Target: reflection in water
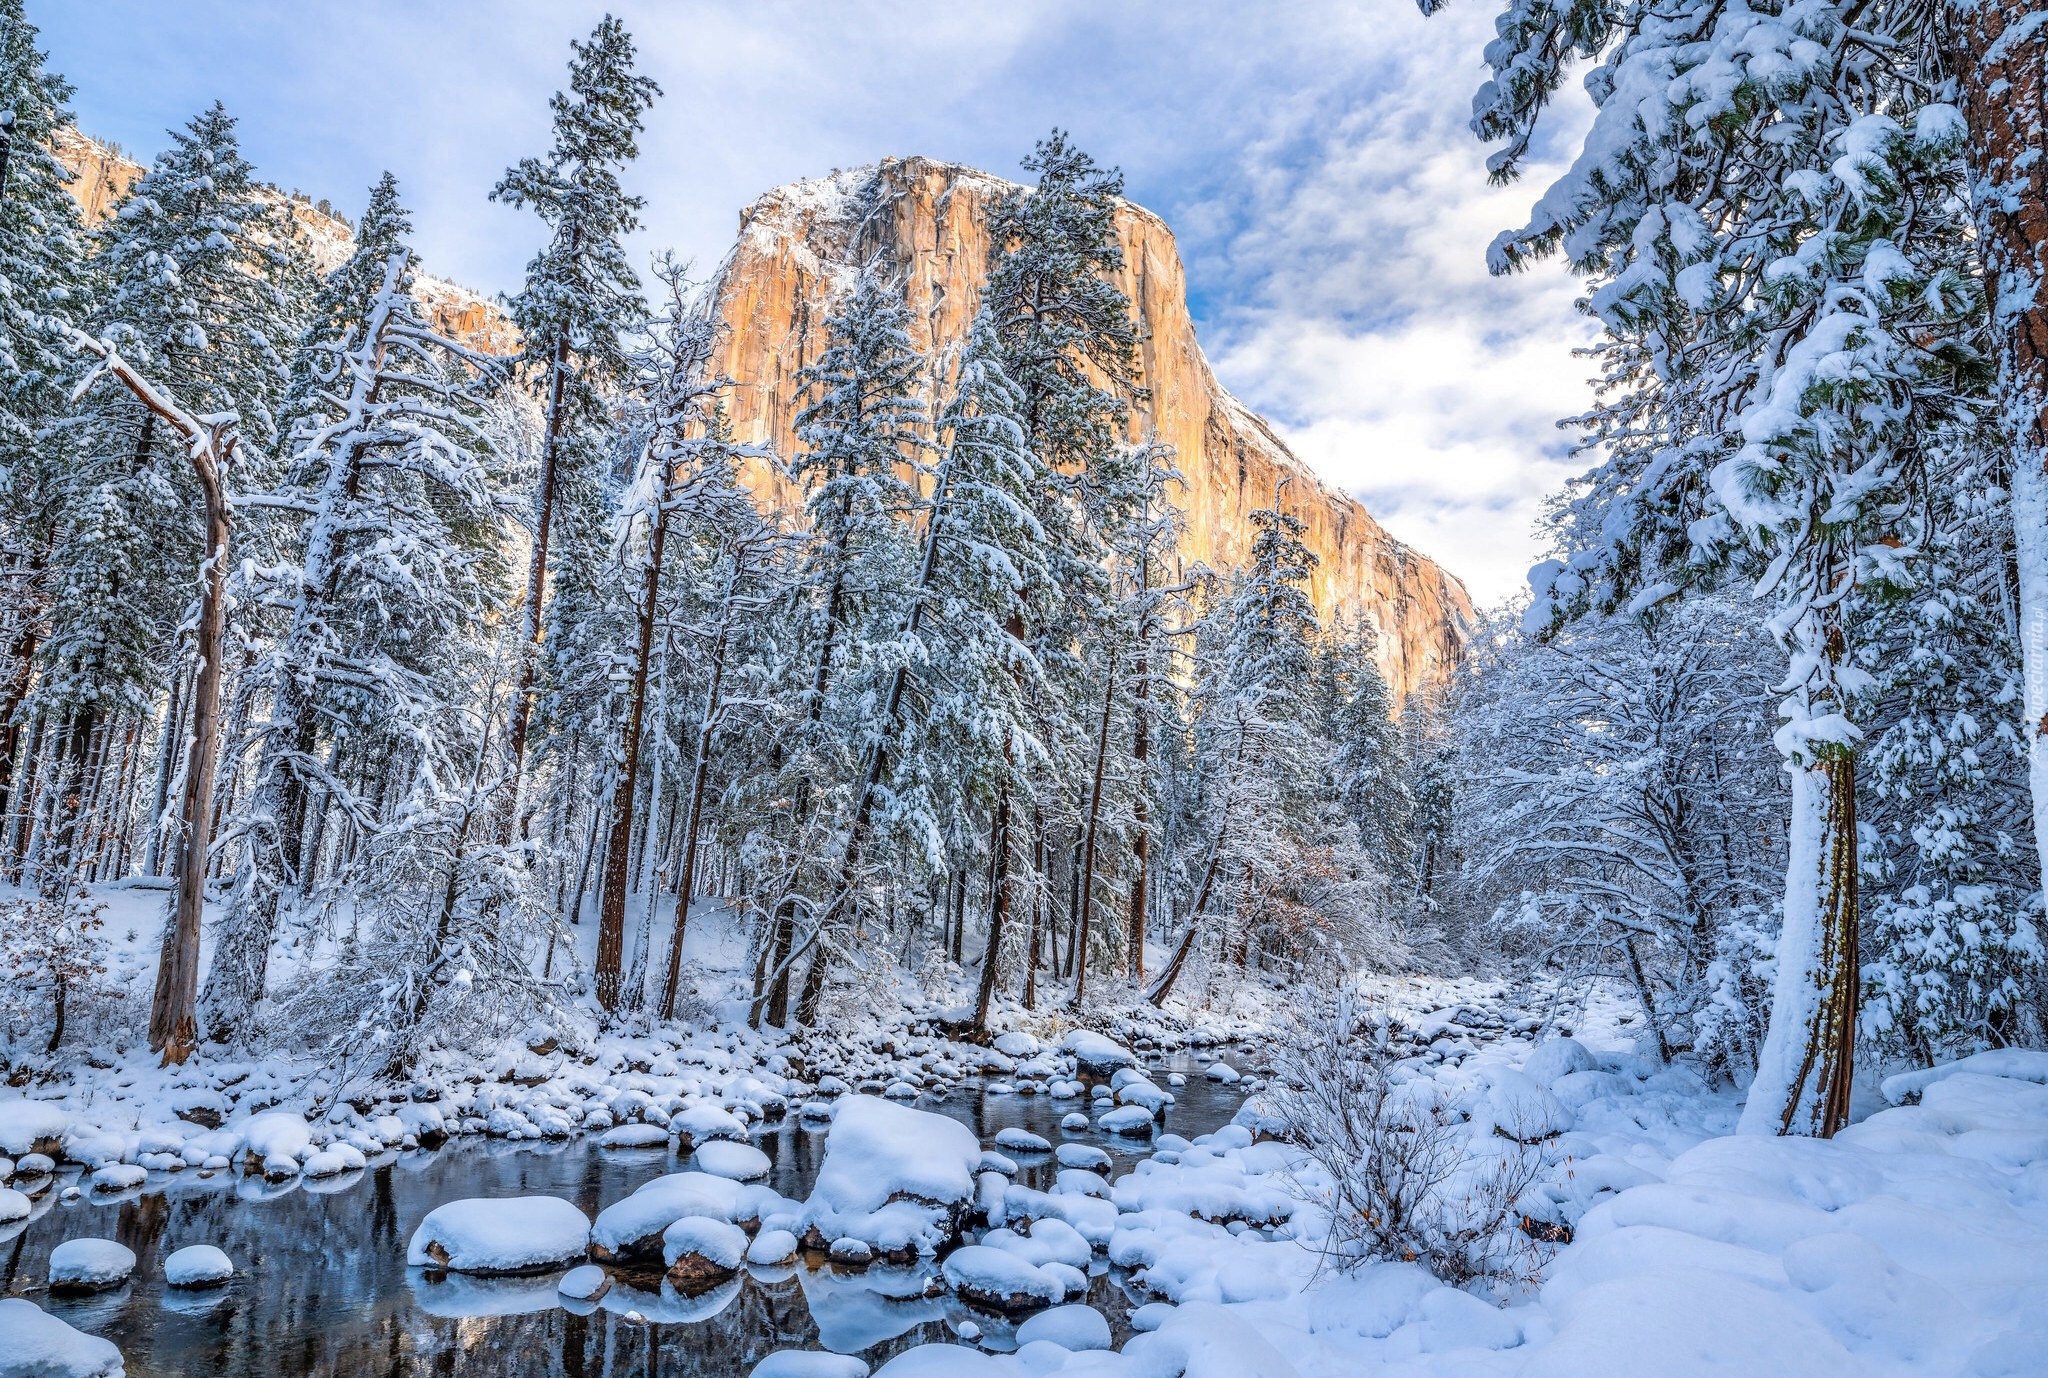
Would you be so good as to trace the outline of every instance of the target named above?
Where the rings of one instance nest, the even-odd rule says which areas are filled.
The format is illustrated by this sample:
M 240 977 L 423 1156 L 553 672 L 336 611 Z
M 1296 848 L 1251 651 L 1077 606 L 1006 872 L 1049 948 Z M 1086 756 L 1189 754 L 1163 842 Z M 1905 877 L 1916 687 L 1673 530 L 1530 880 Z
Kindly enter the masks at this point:
M 690 1165 L 662 1149 L 607 1153 L 584 1139 L 557 1143 L 464 1142 L 435 1153 L 403 1153 L 323 1183 L 268 1184 L 257 1178 L 152 1175 L 146 1189 L 114 1199 L 56 1201 L 57 1187 L 40 1196 L 32 1220 L 0 1237 L 0 1294 L 24 1292 L 46 1280 L 50 1250 L 69 1237 L 109 1236 L 136 1252 L 139 1267 L 128 1286 L 92 1297 L 35 1299 L 79 1329 L 103 1336 L 122 1348 L 130 1378 L 380 1378 L 384 1375 L 566 1375 L 570 1378 L 706 1378 L 746 1374 L 761 1357 L 783 1347 L 862 1353 L 874 1367 L 913 1345 L 951 1340 L 953 1323 L 972 1318 L 992 1344 L 1003 1345 L 1012 1327 L 947 1295 L 928 1296 L 937 1265 L 753 1269 L 706 1293 L 686 1297 L 655 1275 L 618 1279 L 598 1302 L 565 1305 L 554 1288 L 558 1274 L 514 1279 L 433 1278 L 404 1266 L 405 1242 L 430 1208 L 457 1197 L 550 1194 L 569 1199 L 591 1216 L 654 1176 Z M 1087 1141 L 1110 1151 L 1119 1174 L 1146 1151 L 1144 1144 L 1057 1129 L 1077 1103 L 959 1089 L 919 1104 L 962 1120 L 988 1145 L 999 1130 L 1015 1124 L 1058 1142 Z M 825 1135 L 792 1119 L 754 1139 L 774 1162 L 768 1186 L 799 1201 L 808 1194 L 823 1156 Z M 1175 1056 L 1161 1068 L 1191 1073 L 1164 1128 L 1191 1137 L 1228 1121 L 1242 1097 L 1199 1076 L 1199 1065 Z M 197 1242 L 224 1247 L 241 1271 L 226 1288 L 178 1292 L 162 1286 L 162 1258 Z M 1088 1301 L 1109 1315 L 1120 1339 L 1132 1300 L 1098 1258 Z M 1021 1184 L 1048 1191 L 1057 1171 L 1050 1155 L 1016 1155 Z

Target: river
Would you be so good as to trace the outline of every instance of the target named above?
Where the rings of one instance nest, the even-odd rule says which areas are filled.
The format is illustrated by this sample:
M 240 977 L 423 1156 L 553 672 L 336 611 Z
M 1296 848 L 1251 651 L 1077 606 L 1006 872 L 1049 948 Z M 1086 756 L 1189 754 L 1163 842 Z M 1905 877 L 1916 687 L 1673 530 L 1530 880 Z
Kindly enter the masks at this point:
M 561 1306 L 552 1275 L 537 1279 L 435 1281 L 404 1265 L 405 1242 L 429 1209 L 457 1198 L 547 1194 L 571 1200 L 592 1217 L 655 1175 L 690 1168 L 690 1160 L 661 1149 L 608 1152 L 583 1138 L 556 1142 L 456 1141 L 438 1151 L 392 1154 L 345 1178 L 272 1187 L 255 1178 L 153 1174 L 145 1188 L 112 1199 L 55 1200 L 68 1176 L 38 1199 L 35 1216 L 0 1240 L 0 1294 L 40 1287 L 52 1247 L 84 1235 L 117 1239 L 138 1255 L 135 1276 L 119 1290 L 76 1299 L 34 1294 L 53 1314 L 122 1348 L 130 1378 L 367 1378 L 371 1375 L 569 1375 L 573 1378 L 743 1378 L 760 1358 L 780 1348 L 859 1353 L 875 1366 L 915 1344 L 949 1340 L 963 1321 L 978 1325 L 990 1347 L 1006 1348 L 1012 1324 L 946 1295 L 925 1299 L 922 1284 L 935 1268 L 758 1268 L 698 1298 L 615 1285 L 596 1308 Z M 1111 1152 L 1117 1176 L 1150 1151 L 1149 1143 L 1057 1128 L 1082 1102 L 986 1092 L 973 1083 L 915 1103 L 967 1123 L 987 1147 L 1001 1128 L 1020 1125 L 1055 1142 L 1090 1142 Z M 1187 1073 L 1161 1130 L 1193 1138 L 1231 1120 L 1243 1097 L 1203 1076 L 1201 1063 L 1177 1053 L 1150 1059 L 1154 1080 Z M 796 1200 L 809 1195 L 827 1136 L 790 1116 L 751 1139 L 775 1162 L 768 1186 Z M 161 1257 L 196 1242 L 222 1246 L 240 1270 L 229 1286 L 199 1293 L 166 1289 Z M 1087 1300 L 1107 1314 L 1120 1341 L 1133 1299 L 1121 1274 L 1097 1257 Z M 1048 1189 L 1054 1169 L 1048 1154 L 1041 1162 L 1020 1159 L 1019 1183 Z

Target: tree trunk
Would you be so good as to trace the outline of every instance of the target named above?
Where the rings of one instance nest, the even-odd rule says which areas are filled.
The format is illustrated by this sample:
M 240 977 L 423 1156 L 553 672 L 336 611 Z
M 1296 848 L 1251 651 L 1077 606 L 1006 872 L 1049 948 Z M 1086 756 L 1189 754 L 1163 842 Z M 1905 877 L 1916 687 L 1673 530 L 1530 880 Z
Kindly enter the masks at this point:
M 1098 748 L 1094 766 L 1085 835 L 1075 957 L 1075 983 L 1071 1004 L 1078 1010 L 1084 1001 L 1099 819 L 1108 745 L 1108 734 L 1115 690 L 1115 658 L 1113 652 L 1106 667 L 1104 696 L 1098 731 Z
M 23 726 L 19 716 L 33 679 L 34 663 L 40 644 L 37 622 L 31 617 L 26 619 L 9 653 L 9 659 L 13 669 L 4 691 L 0 693 L 0 800 L 5 800 L 14 782 L 17 771 Z
M 59 748 L 53 847 L 36 881 L 43 896 L 52 898 L 69 893 L 75 879 L 90 775 L 90 759 L 99 719 L 96 706 L 88 703 L 72 707 Z
M 34 831 L 34 817 L 42 759 L 45 754 L 46 716 L 40 712 L 32 714 L 27 744 L 23 752 L 23 766 L 10 803 L 9 824 L 12 830 L 8 867 L 9 883 L 19 883 L 23 877 Z
M 1853 755 L 1837 749 L 1792 771 L 1792 811 L 1784 924 L 1777 950 L 1777 970 L 1769 1029 L 1740 1124 L 1741 1132 L 1831 1136 L 1846 1123 L 1853 1064 L 1857 966 L 1856 923 L 1856 857 Z
M 1200 921 L 1206 909 L 1223 853 L 1228 824 L 1226 819 L 1219 827 L 1182 939 L 1157 983 L 1146 997 L 1156 1007 L 1162 1006 L 1176 981 L 1198 935 Z
M 568 342 L 566 336 L 556 340 L 550 364 L 549 399 L 537 499 L 534 541 L 530 557 L 520 651 L 510 709 L 507 748 L 512 774 L 502 822 L 502 841 L 509 843 L 516 837 L 521 790 L 524 784 L 523 765 L 543 633 L 542 604 L 546 585 L 547 561 L 557 486 L 558 458 L 563 421 L 563 395 L 568 364 Z
M 220 694 L 222 684 L 230 519 L 221 477 L 236 448 L 232 417 L 201 423 L 180 409 L 102 342 L 73 330 L 73 344 L 93 354 L 151 411 L 181 432 L 202 493 L 206 542 L 195 648 L 197 657 L 192 738 L 181 805 L 176 904 L 171 923 L 166 927 L 149 1024 L 149 1047 L 162 1052 L 164 1065 L 182 1064 L 194 1047 L 200 928 L 212 821 L 211 807 L 218 756 Z
M 630 676 L 621 768 L 615 786 L 610 834 L 601 884 L 601 907 L 595 970 L 596 997 L 601 1008 L 608 1013 L 617 1009 L 620 998 L 620 965 L 622 953 L 644 711 L 652 655 L 661 571 L 665 544 L 670 476 L 664 469 L 658 492 L 647 554 L 643 568 L 634 657 Z
M 1031 918 L 1026 954 L 1025 977 L 1022 1002 L 1025 1009 L 1035 1009 L 1037 970 L 1040 962 L 1044 913 L 1046 908 L 1046 840 L 1042 809 L 1033 805 L 1033 883 Z
M 1134 809 L 1135 822 L 1134 861 L 1135 873 L 1132 884 L 1127 923 L 1130 969 L 1132 980 L 1142 983 L 1145 976 L 1144 949 L 1148 917 L 1149 853 L 1149 780 L 1147 772 L 1149 749 L 1149 704 L 1148 663 L 1141 640 L 1135 667 L 1135 735 L 1133 755 L 1136 791 Z
M 972 1027 L 976 1032 L 985 1031 L 999 975 L 1001 950 L 1009 904 L 1009 838 L 1011 819 L 1011 792 L 1008 767 L 1010 754 L 1005 750 L 1005 769 L 999 787 L 991 838 L 992 856 L 989 927 L 977 991 Z
M 661 1018 L 672 1019 L 677 995 L 691 899 L 694 887 L 703 809 L 713 742 L 720 711 L 722 685 L 734 599 L 737 593 L 737 557 L 735 553 L 735 578 L 727 590 L 724 611 L 712 650 L 711 676 L 699 729 L 684 842 L 684 858 L 678 883 L 678 895 L 664 983 Z
M 1854 753 L 1848 741 L 1817 738 L 1788 746 L 1791 804 L 1785 896 L 1769 1026 L 1738 1132 L 1831 1136 L 1847 1123 L 1860 973 L 1857 949 L 1858 899 Z M 1845 660 L 1845 640 L 1832 607 L 1808 612 L 1794 627 L 1796 659 L 1814 667 L 1815 681 L 1797 688 L 1788 703 L 1797 720 L 1823 723 L 1841 711 L 1830 671 Z
M 202 580 L 195 650 L 197 664 L 193 698 L 193 727 L 180 808 L 180 834 L 176 855 L 176 904 L 172 922 L 166 929 L 149 1025 L 149 1047 L 162 1053 L 164 1065 L 180 1064 L 190 1056 L 196 1040 L 195 1010 L 205 881 L 212 831 L 212 800 L 217 769 L 226 613 L 226 585 L 230 534 L 229 515 L 219 472 L 235 445 L 217 426 L 204 440 L 193 435 L 190 453 L 203 490 L 208 557 Z
M 1997 367 L 2000 405 L 1996 414 L 2011 461 L 2029 764 L 2034 830 L 2044 873 L 2048 875 L 2048 25 L 2042 25 L 2039 0 L 1949 0 L 1945 8 L 1953 37 L 1946 46 L 1970 136 L 1967 151 Z

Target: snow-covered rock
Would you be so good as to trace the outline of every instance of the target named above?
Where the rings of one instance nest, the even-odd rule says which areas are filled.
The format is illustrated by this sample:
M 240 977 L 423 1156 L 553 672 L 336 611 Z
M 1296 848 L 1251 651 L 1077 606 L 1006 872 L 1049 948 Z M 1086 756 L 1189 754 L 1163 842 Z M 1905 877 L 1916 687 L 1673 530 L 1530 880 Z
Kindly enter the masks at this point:
M 1881 1084 L 1882 1093 L 1889 1104 L 1900 1105 L 1918 1099 L 1928 1087 L 1957 1074 L 1985 1075 L 2038 1083 L 2048 1083 L 2048 1051 L 2014 1048 L 1989 1050 L 1930 1068 L 1918 1069 L 1886 1077 Z
M 1143 1137 L 1152 1133 L 1154 1126 L 1154 1115 L 1150 1110 L 1138 1105 L 1125 1105 L 1105 1113 L 1096 1120 L 1096 1128 L 1105 1133 L 1130 1137 Z
M 9 1187 L 0 1187 L 0 1227 L 27 1218 L 32 1213 L 33 1205 L 31 1198 L 19 1190 Z
M 1006 1127 L 997 1132 L 994 1141 L 998 1148 L 1019 1153 L 1044 1153 L 1050 1151 L 1052 1145 L 1044 1137 L 1019 1127 Z
M 1210 1064 L 1204 1072 L 1207 1079 L 1223 1084 L 1234 1084 L 1241 1080 L 1241 1074 L 1227 1063 L 1219 1060 Z
M 572 1300 L 589 1302 L 599 1299 L 611 1285 L 610 1275 L 601 1267 L 593 1264 L 583 1264 L 570 1269 L 558 1280 L 556 1290 L 562 1296 Z
M 1065 1285 L 1045 1269 L 1009 1251 L 982 1245 L 967 1245 L 948 1255 L 941 1269 L 948 1284 L 965 1299 L 1006 1311 L 1032 1310 L 1058 1302 L 1065 1296 Z
M 1082 1072 L 1098 1078 L 1107 1078 L 1120 1069 L 1138 1066 L 1139 1060 L 1133 1052 L 1102 1034 L 1087 1030 L 1076 1029 L 1068 1033 L 1062 1041 L 1061 1049 L 1072 1056 Z
M 407 1247 L 407 1265 L 485 1276 L 511 1276 L 546 1271 L 581 1258 L 591 1237 L 591 1223 L 575 1205 L 554 1196 L 528 1196 L 507 1198 L 469 1198 L 447 1203 L 430 1211 L 412 1235 Z
M 606 1263 L 652 1262 L 661 1252 L 661 1236 L 671 1224 L 687 1216 L 707 1216 L 749 1229 L 758 1227 L 765 1211 L 789 1209 L 791 1204 L 770 1190 L 697 1171 L 665 1175 L 642 1184 L 635 1192 L 601 1211 L 590 1230 L 591 1257 Z
M 975 1195 L 975 1175 L 983 1152 L 973 1133 L 955 1119 L 862 1095 L 843 1100 L 826 1140 L 825 1154 L 811 1198 L 805 1204 L 799 1228 L 813 1247 L 829 1247 L 832 1241 L 850 1236 L 868 1243 L 876 1252 L 901 1258 L 912 1253 L 932 1253 L 952 1239 Z
M 1532 1051 L 1521 1069 L 1523 1074 L 1538 1086 L 1547 1090 L 1561 1077 L 1573 1073 L 1599 1070 L 1598 1062 L 1584 1045 L 1570 1037 L 1553 1037 L 1542 1042 Z
M 1069 1113 L 1062 1117 L 1060 1124 L 1061 1129 L 1066 1132 L 1084 1132 L 1092 1126 L 1087 1114 L 1077 1111 Z
M 1093 1145 L 1074 1143 L 1062 1143 L 1056 1151 L 1056 1160 L 1061 1167 L 1067 1169 L 1081 1169 L 1106 1175 L 1111 1169 L 1113 1161 L 1107 1151 Z
M 1496 1134 L 1524 1143 L 1533 1143 L 1552 1138 L 1571 1129 L 1576 1121 L 1573 1112 L 1556 1097 L 1524 1073 L 1503 1069 L 1494 1069 L 1488 1073 L 1490 1085 L 1481 1111 Z
M 744 1260 L 748 1246 L 746 1234 L 736 1226 L 723 1220 L 700 1216 L 688 1216 L 674 1222 L 663 1233 L 663 1261 L 670 1281 L 687 1295 L 706 1290 L 736 1273 Z
M 746 1261 L 759 1266 L 776 1266 L 788 1263 L 797 1256 L 799 1242 L 795 1234 L 786 1229 L 763 1229 L 753 1240 L 746 1251 Z
M 713 1140 L 699 1145 L 692 1158 L 693 1165 L 700 1171 L 738 1181 L 749 1182 L 765 1179 L 771 1171 L 772 1163 L 767 1154 L 749 1143 Z
M 311 1128 L 301 1115 L 288 1111 L 269 1111 L 254 1115 L 239 1125 L 238 1131 L 254 1169 L 267 1177 L 280 1178 L 295 1175 L 299 1172 L 302 1161 L 312 1153 Z
M 306 1156 L 302 1165 L 302 1172 L 309 1180 L 336 1176 L 366 1167 L 367 1160 L 363 1152 L 352 1143 L 336 1142 L 314 1151 Z
M 60 1152 L 63 1139 L 69 1126 L 69 1117 L 59 1106 L 18 1097 L 0 1098 L 0 1152 L 17 1159 L 30 1154 L 42 1154 L 53 1158 Z
M 1140 1107 L 1155 1117 L 1161 1116 L 1167 1108 L 1176 1102 L 1174 1096 L 1143 1076 L 1135 1076 L 1116 1089 L 1116 1099 L 1119 1104 Z
M 1010 1031 L 997 1036 L 992 1042 L 995 1050 L 1011 1058 L 1024 1059 L 1036 1056 L 1040 1050 L 1039 1040 L 1031 1034 L 1020 1031 Z
M 749 1378 L 867 1378 L 869 1368 L 865 1361 L 856 1357 L 820 1351 L 781 1350 L 766 1356 L 751 1370 Z
M 669 1120 L 669 1128 L 677 1136 L 679 1153 L 690 1153 L 708 1143 L 716 1141 L 746 1142 L 746 1124 L 726 1108 L 707 1103 L 699 1103 L 684 1107 Z
M 120 1286 L 133 1272 L 137 1261 L 134 1252 L 115 1241 L 97 1238 L 76 1238 L 59 1243 L 51 1253 L 49 1265 L 49 1285 L 52 1292 L 93 1292 Z
M 666 1148 L 670 1137 L 668 1128 L 659 1124 L 635 1122 L 629 1122 L 606 1129 L 598 1138 L 599 1148 L 619 1150 Z
M 1101 1313 L 1088 1306 L 1075 1304 L 1058 1306 L 1028 1318 L 1017 1328 L 1016 1339 L 1019 1347 L 1041 1341 L 1050 1342 L 1070 1351 L 1105 1350 L 1111 1347 L 1112 1338 L 1108 1321 Z
M 0 1298 L 0 1378 L 121 1378 L 126 1371 L 118 1347 L 103 1339 L 82 1332 L 25 1299 Z
M 213 1245 L 199 1244 L 180 1248 L 166 1257 L 162 1264 L 166 1285 L 176 1288 L 196 1288 L 217 1286 L 232 1279 L 235 1265 L 225 1251 Z
M 93 1190 L 98 1193 L 115 1193 L 140 1187 L 146 1183 L 148 1175 L 147 1169 L 137 1164 L 111 1163 L 95 1169 L 90 1175 L 89 1181 Z

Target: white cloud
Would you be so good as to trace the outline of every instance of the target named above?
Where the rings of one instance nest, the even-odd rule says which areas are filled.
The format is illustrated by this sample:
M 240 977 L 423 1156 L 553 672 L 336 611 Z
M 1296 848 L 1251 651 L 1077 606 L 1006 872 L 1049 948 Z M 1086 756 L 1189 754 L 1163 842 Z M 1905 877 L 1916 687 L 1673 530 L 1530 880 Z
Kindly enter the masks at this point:
M 1056 122 L 1129 177 L 1129 192 L 1175 226 L 1212 360 L 1226 384 L 1273 422 L 1330 481 L 1357 492 L 1392 530 L 1462 574 L 1485 602 L 1511 593 L 1537 552 L 1529 530 L 1545 495 L 1576 469 L 1554 418 L 1584 408 L 1587 365 L 1569 352 L 1588 337 L 1561 269 L 1500 281 L 1485 275 L 1482 252 L 1495 231 L 1519 221 L 1549 169 L 1510 191 L 1489 189 L 1464 121 L 1495 7 L 1470 0 L 1425 23 L 1409 0 L 1298 0 L 1262 7 L 1207 0 L 871 3 L 530 0 L 483 5 L 223 0 L 96 0 L 89 5 L 30 3 L 56 66 L 78 82 L 81 123 L 147 157 L 167 127 L 218 96 L 241 118 L 244 143 L 263 175 L 352 207 L 387 165 L 404 183 L 424 255 L 437 270 L 491 291 L 513 286 L 538 234 L 527 216 L 486 200 L 504 166 L 547 140 L 546 96 L 561 80 L 568 48 L 609 7 L 624 18 L 666 94 L 651 116 L 632 184 L 649 199 L 640 251 L 671 246 L 708 268 L 729 246 L 739 208 L 778 183 L 891 154 L 926 153 L 1014 174 L 1017 157 Z

